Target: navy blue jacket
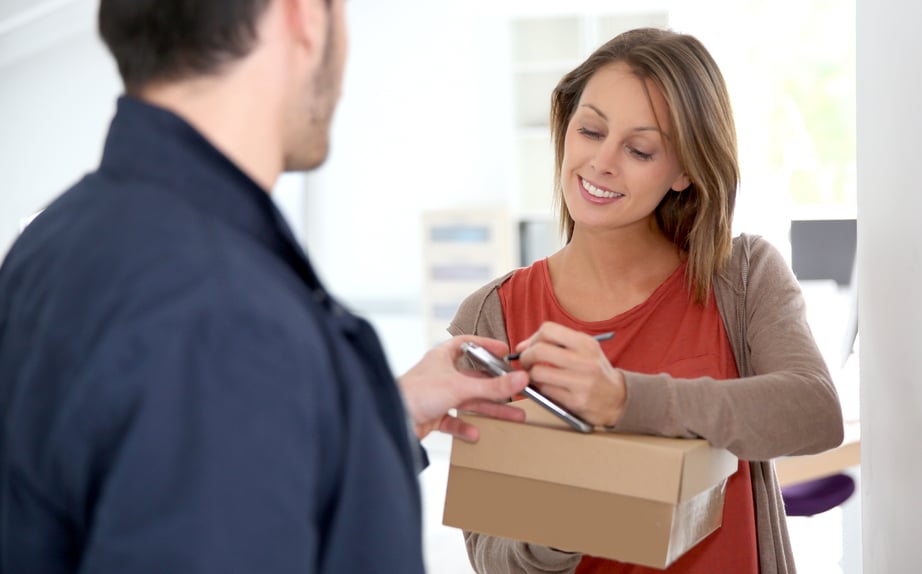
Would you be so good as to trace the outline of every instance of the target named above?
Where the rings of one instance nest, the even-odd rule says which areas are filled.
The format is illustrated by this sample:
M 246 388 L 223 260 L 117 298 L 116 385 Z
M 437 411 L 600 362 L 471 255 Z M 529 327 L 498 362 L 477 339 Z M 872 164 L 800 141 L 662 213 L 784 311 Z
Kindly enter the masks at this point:
M 52 203 L 22 234 L 0 268 L 0 574 L 195 574 L 422 573 L 419 451 L 379 342 L 367 322 L 347 312 L 327 294 L 267 194 L 187 123 L 170 112 L 122 97 L 110 130 L 100 167 Z

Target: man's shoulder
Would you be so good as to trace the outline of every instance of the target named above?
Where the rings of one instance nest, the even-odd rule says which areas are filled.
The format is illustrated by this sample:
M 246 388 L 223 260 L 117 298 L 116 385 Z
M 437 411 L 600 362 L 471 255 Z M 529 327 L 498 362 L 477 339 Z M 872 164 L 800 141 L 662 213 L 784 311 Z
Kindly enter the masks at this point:
M 172 245 L 186 244 L 190 248 L 207 236 L 202 225 L 204 217 L 159 187 L 150 183 L 115 181 L 105 173 L 97 171 L 89 174 L 54 199 L 25 229 L 14 245 L 11 254 L 22 251 L 29 257 L 52 257 L 66 254 L 69 260 L 99 257 L 118 257 L 127 253 L 168 248 Z
M 98 172 L 89 175 L 54 201 L 23 233 L 12 248 L 0 272 L 1 296 L 65 311 L 69 317 L 89 319 L 102 315 L 117 323 L 121 318 L 130 317 L 135 321 L 174 316 L 172 320 L 200 320 L 209 309 L 218 315 L 249 315 L 284 322 L 303 301 L 296 274 L 286 267 L 283 260 L 253 239 L 210 218 L 207 212 L 174 199 L 175 195 L 145 183 L 114 182 Z

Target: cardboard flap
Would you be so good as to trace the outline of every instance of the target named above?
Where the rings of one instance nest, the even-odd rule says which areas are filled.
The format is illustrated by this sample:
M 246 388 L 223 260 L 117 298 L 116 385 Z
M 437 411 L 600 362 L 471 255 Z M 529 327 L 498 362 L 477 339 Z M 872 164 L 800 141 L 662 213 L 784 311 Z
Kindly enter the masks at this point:
M 604 432 L 582 434 L 570 429 L 561 421 L 532 401 L 526 399 L 515 404 L 527 412 L 528 422 L 524 424 L 498 420 L 470 414 L 460 416 L 480 429 L 480 438 L 476 445 L 457 440 L 452 444 L 451 464 L 458 466 L 630 496 L 672 503 L 685 500 L 735 472 L 737 467 L 736 458 L 725 451 L 712 448 L 706 441 L 698 439 L 678 439 Z

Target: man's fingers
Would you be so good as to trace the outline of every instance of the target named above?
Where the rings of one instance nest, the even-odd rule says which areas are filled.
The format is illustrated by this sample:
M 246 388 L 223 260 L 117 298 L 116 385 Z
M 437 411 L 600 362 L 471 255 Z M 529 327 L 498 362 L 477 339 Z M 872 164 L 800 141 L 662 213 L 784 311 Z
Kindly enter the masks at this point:
M 439 428 L 440 432 L 446 433 L 463 440 L 472 443 L 477 441 L 479 437 L 479 432 L 476 427 L 457 418 L 448 416 L 443 418 L 440 423 Z
M 502 376 L 490 378 L 475 378 L 468 381 L 460 391 L 462 402 L 473 399 L 485 399 L 497 401 L 507 399 L 517 394 L 528 384 L 529 378 L 525 371 L 515 371 Z
M 491 378 L 492 376 L 488 373 L 482 370 L 469 368 L 465 366 L 460 366 L 459 370 L 463 375 L 476 378 Z
M 472 335 L 463 335 L 455 338 L 458 351 L 460 354 L 460 345 L 464 342 L 472 342 L 484 348 L 497 357 L 502 357 L 508 353 L 508 345 L 500 340 Z
M 459 406 L 459 410 L 475 413 L 493 418 L 517 422 L 524 422 L 526 417 L 525 411 L 517 407 L 512 406 L 508 404 L 479 400 L 473 400 Z
M 521 391 L 528 382 L 527 373 L 519 371 L 505 376 L 486 379 L 478 379 L 464 389 L 472 397 L 459 404 L 458 409 L 475 413 L 493 418 L 517 422 L 525 422 L 525 412 L 521 409 L 502 403 L 492 402 L 496 400 L 505 400 Z M 458 418 L 450 416 L 444 416 L 440 421 L 438 427 L 440 431 L 451 435 L 467 442 L 476 442 L 479 437 L 479 431 L 475 426 Z

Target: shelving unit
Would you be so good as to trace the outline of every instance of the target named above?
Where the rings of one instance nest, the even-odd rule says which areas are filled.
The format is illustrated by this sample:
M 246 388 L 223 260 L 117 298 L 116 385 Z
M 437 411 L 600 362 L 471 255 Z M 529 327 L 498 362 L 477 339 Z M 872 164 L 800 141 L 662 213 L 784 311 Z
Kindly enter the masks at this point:
M 448 338 L 447 327 L 463 298 L 493 279 L 517 266 L 517 242 L 512 219 L 508 211 L 497 209 L 448 210 L 426 212 L 423 217 L 424 271 L 424 317 L 427 344 L 434 345 Z

